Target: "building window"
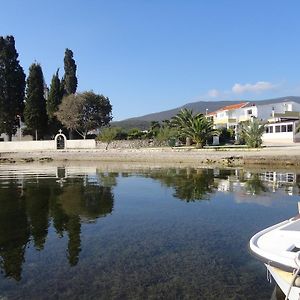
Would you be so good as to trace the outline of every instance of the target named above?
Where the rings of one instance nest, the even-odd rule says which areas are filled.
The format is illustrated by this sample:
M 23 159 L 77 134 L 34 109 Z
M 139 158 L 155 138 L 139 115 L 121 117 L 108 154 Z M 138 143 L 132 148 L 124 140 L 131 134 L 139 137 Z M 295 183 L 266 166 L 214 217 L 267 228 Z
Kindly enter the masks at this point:
M 269 133 L 273 133 L 273 126 L 269 126 Z
M 293 126 L 294 125 L 291 124 L 287 125 L 287 130 L 288 132 L 292 132 L 293 130 Z
M 275 126 L 275 132 L 278 133 L 280 132 L 280 125 L 276 125 L 278 126 Z
M 281 132 L 287 132 L 287 126 L 286 125 L 282 125 L 281 128 Z
M 247 110 L 247 114 L 250 115 L 252 115 L 252 109 L 248 109 L 250 110 Z
M 269 133 L 269 127 L 266 127 L 265 130 L 266 133 Z

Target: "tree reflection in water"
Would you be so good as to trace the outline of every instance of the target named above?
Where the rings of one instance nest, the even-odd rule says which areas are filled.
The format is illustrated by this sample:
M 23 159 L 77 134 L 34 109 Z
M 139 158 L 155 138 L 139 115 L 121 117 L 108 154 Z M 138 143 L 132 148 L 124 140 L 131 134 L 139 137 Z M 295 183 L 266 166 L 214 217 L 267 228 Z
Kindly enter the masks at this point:
M 253 173 L 255 174 L 251 174 L 250 179 L 247 180 L 246 183 L 245 187 L 247 192 L 252 195 L 259 195 L 265 192 L 268 192 L 269 190 L 265 185 L 261 179 L 260 180 L 259 174 Z
M 9 183 L 5 187 L 0 189 L 0 267 L 5 276 L 13 278 L 18 281 L 21 280 L 22 266 L 25 255 L 25 250 L 32 240 L 36 250 L 43 250 L 47 237 L 49 224 L 52 220 L 56 232 L 60 238 L 66 233 L 68 237 L 67 257 L 70 265 L 75 266 L 79 260 L 79 255 L 81 248 L 81 242 L 80 235 L 82 222 L 94 222 L 97 218 L 105 216 L 113 212 L 114 197 L 112 189 L 116 184 L 117 173 L 103 174 L 105 173 L 96 173 L 96 180 L 92 180 L 87 176 L 76 178 L 68 178 L 63 185 L 54 178 L 44 178 L 36 182 L 29 180 L 24 180 L 20 187 L 20 181 L 13 179 L 9 179 Z M 58 173 L 65 174 L 60 168 Z
M 209 194 L 213 192 L 216 187 L 214 180 L 214 174 L 212 169 L 198 169 L 188 168 L 186 169 L 175 169 L 161 170 L 153 172 L 145 176 L 161 181 L 164 186 L 170 187 L 174 189 L 174 197 L 178 198 L 187 202 L 198 200 L 209 200 Z
M 5 189 L 0 189 L 0 266 L 6 276 L 11 277 L 18 281 L 21 280 L 22 265 L 24 261 L 25 250 L 30 238 L 30 227 L 27 216 L 25 203 L 22 198 L 21 193 L 16 180 L 11 180 Z

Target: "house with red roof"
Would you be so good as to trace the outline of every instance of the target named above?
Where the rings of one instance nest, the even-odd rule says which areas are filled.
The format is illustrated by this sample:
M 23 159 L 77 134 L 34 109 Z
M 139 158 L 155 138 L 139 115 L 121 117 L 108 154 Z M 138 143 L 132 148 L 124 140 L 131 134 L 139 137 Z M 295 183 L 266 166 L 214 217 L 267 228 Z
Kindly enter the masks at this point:
M 244 107 L 249 103 L 247 102 L 243 102 L 241 103 L 225 106 L 221 108 L 214 112 L 209 113 L 207 114 L 207 118 L 211 119 L 213 122 L 216 128 L 231 128 L 229 127 L 235 128 L 239 121 L 239 113 L 238 115 L 239 109 L 240 109 Z

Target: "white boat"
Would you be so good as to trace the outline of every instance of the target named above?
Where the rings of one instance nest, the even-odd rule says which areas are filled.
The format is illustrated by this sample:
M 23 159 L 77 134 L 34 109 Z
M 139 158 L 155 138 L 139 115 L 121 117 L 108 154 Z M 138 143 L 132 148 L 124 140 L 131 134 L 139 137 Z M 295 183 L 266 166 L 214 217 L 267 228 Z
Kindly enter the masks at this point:
M 295 300 L 300 300 L 300 215 L 265 229 L 259 232 L 252 237 L 250 241 L 250 249 L 253 254 L 264 263 L 267 269 L 283 292 L 287 297 L 284 299 Z

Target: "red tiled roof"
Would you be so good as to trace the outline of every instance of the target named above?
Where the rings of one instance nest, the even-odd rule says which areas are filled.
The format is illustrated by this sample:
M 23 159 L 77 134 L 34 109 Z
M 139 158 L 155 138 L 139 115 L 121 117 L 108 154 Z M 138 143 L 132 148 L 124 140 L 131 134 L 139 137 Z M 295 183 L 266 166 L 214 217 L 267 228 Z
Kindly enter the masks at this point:
M 216 111 L 214 112 L 207 113 L 207 116 L 216 115 Z
M 213 112 L 208 113 L 208 115 L 213 115 L 217 114 L 217 112 L 229 110 L 232 110 L 242 108 L 246 106 L 250 102 L 241 102 L 243 103 L 234 104 L 226 106 L 223 107 Z
M 247 102 L 243 102 L 241 103 L 235 104 L 226 106 L 218 110 L 219 111 L 228 110 L 232 110 L 241 108 L 247 105 L 249 103 Z

